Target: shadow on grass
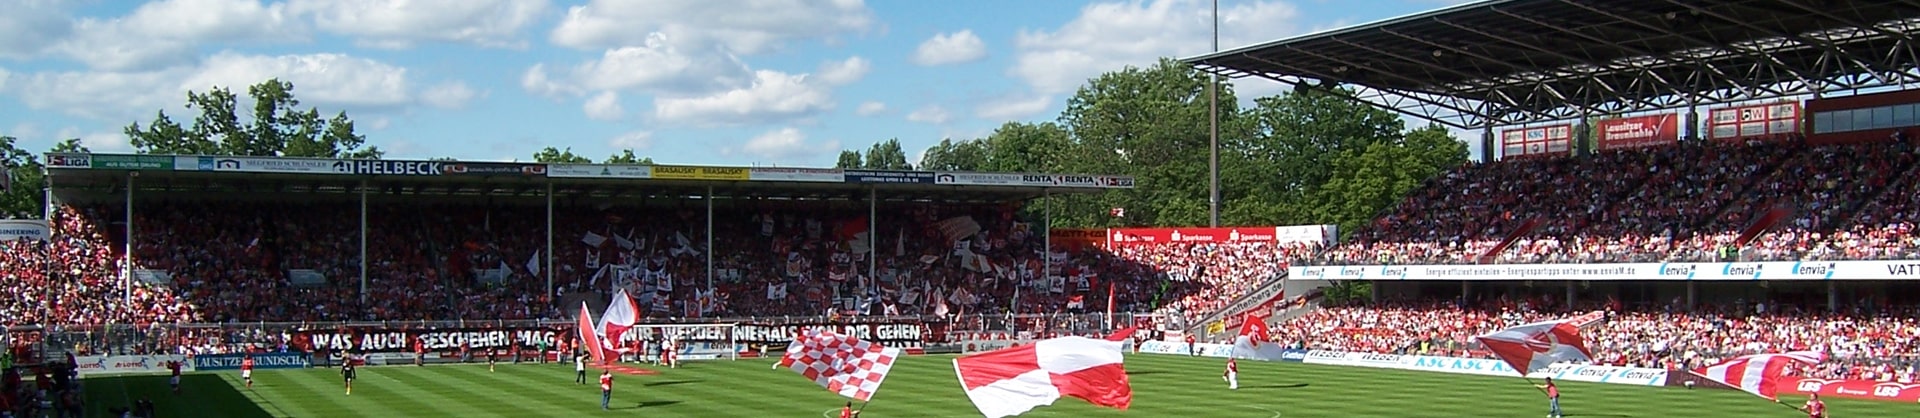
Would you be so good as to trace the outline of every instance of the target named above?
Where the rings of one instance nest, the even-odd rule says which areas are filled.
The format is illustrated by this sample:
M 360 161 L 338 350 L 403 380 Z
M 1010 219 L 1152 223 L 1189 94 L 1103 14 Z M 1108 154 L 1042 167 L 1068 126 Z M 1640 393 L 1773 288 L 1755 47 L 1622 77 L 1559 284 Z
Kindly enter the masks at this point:
M 1245 389 L 1283 389 L 1302 388 L 1309 387 L 1310 383 L 1296 383 L 1294 384 L 1275 384 L 1252 386 L 1244 386 Z
M 676 385 L 705 382 L 703 380 L 680 380 L 676 381 L 653 382 L 644 384 L 644 386 L 649 387 L 667 386 Z
M 1168 372 L 1163 371 L 1152 370 L 1146 371 L 1128 371 L 1126 374 L 1130 376 L 1139 375 L 1164 374 Z
M 682 403 L 682 401 L 674 400 L 662 400 L 658 401 L 645 401 L 626 408 L 611 408 L 616 410 L 625 409 L 641 409 L 655 407 L 669 406 Z
M 164 417 L 196 417 L 267 418 L 275 416 L 266 409 L 278 409 L 271 404 L 261 405 L 246 397 L 230 383 L 213 374 L 190 374 L 182 376 L 182 393 L 175 395 L 168 386 L 169 375 L 140 375 L 87 377 L 83 379 L 86 417 L 110 417 L 109 409 L 130 407 L 135 401 L 145 399 L 152 402 L 158 415 Z

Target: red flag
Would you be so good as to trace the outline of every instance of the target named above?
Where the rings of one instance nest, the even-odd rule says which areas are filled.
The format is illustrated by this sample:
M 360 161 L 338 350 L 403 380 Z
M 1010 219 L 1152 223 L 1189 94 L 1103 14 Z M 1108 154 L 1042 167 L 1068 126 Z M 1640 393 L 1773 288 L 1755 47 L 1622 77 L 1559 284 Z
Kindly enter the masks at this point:
M 1785 373 L 1785 368 L 1797 362 L 1808 367 L 1822 362 L 1827 358 L 1825 353 L 1809 351 L 1796 351 L 1782 354 L 1758 354 L 1739 357 L 1711 366 L 1688 370 L 1689 373 L 1736 388 L 1754 395 L 1771 400 L 1776 400 L 1776 382 L 1780 380 Z
M 1591 359 L 1591 353 L 1577 327 L 1568 321 L 1548 321 L 1517 326 L 1473 338 L 1485 345 L 1504 361 L 1523 376 L 1542 370 L 1555 363 L 1569 361 L 1586 361 Z
M 1126 341 L 1131 338 L 1138 328 L 1134 327 L 1127 327 L 1115 331 L 1104 338 L 1109 341 Z
M 1231 357 L 1269 361 L 1280 361 L 1285 351 L 1280 345 L 1271 343 L 1265 316 L 1259 315 L 1255 312 L 1245 316 L 1238 335 L 1235 340 Z

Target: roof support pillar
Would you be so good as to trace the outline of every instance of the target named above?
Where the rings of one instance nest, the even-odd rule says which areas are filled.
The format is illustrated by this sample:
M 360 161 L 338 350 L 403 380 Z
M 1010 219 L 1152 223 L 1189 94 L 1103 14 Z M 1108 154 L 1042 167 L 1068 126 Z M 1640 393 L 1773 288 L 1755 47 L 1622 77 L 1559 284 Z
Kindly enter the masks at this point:
M 367 301 L 368 268 L 369 264 L 368 255 L 368 241 L 369 227 L 368 223 L 369 211 L 369 185 L 364 179 L 360 185 L 360 204 L 359 247 L 360 254 L 359 279 L 359 290 L 360 302 L 364 308 Z
M 877 228 L 877 186 L 869 186 L 869 197 L 868 236 L 867 241 L 869 245 L 867 259 L 869 266 L 867 280 L 869 288 L 861 290 L 871 295 L 876 294 L 875 290 L 878 286 L 877 265 L 878 254 L 876 237 L 879 232 Z
M 1481 140 L 1482 144 L 1480 160 L 1484 163 L 1495 161 L 1495 152 L 1496 144 L 1492 126 L 1488 125 L 1482 128 L 1482 136 Z
M 122 278 L 123 282 L 123 308 L 131 310 L 131 282 L 134 269 L 135 257 L 133 251 L 133 244 L 135 240 L 135 225 L 133 219 L 134 206 L 133 199 L 134 181 L 138 176 L 138 171 L 131 171 L 127 173 L 125 200 L 126 209 L 124 214 L 125 234 Z
M 713 282 L 715 275 L 715 268 L 713 258 L 715 249 L 713 244 L 714 234 L 714 190 L 712 186 L 708 186 L 705 198 L 706 202 L 706 235 L 705 242 L 707 291 L 710 296 L 714 288 Z
M 546 186 L 546 248 L 544 260 L 535 263 L 544 263 L 542 270 L 546 280 L 545 295 L 548 301 L 549 310 L 556 309 L 559 295 L 554 285 L 553 261 L 555 257 L 554 252 L 554 239 L 555 231 L 553 225 L 555 208 L 554 185 L 552 180 L 548 178 Z

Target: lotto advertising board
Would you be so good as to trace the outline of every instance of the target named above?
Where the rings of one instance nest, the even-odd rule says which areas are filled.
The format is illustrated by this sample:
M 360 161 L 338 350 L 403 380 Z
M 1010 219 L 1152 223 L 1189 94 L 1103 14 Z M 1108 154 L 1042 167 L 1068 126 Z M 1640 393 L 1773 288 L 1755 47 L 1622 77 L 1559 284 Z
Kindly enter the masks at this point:
M 1289 266 L 1290 276 L 1295 279 L 1333 280 L 1406 280 L 1477 281 L 1530 280 L 1600 280 L 1746 281 L 1763 280 L 1907 280 L 1920 279 L 1920 260 L 1864 260 L 1860 261 L 1752 262 L 1541 264 L 1445 265 L 1375 265 Z
M 1672 113 L 1605 119 L 1596 122 L 1597 148 L 1601 150 L 1611 150 L 1657 146 L 1677 143 L 1680 136 L 1680 116 Z
M 182 362 L 182 371 L 191 371 L 195 370 L 192 364 L 183 355 L 145 355 L 141 356 L 125 355 L 115 355 L 113 356 L 81 356 L 74 358 L 77 365 L 77 372 L 82 375 L 128 373 L 146 373 L 167 372 L 171 371 L 166 367 L 168 362 Z
M 1833 380 L 1806 378 L 1789 378 L 1776 381 L 1777 394 L 1818 394 L 1824 397 L 1838 397 L 1911 403 L 1920 403 L 1920 383 L 1906 383 L 1857 380 Z

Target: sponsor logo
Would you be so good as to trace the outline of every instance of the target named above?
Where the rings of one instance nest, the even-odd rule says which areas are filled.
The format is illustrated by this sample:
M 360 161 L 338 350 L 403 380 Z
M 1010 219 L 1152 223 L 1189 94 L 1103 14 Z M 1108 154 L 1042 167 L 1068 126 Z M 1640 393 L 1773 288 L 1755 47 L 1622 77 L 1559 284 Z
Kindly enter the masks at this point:
M 1892 276 L 1912 276 L 1920 274 L 1920 263 L 1915 263 L 1911 264 L 1889 264 L 1886 266 L 1888 274 Z
M 430 161 L 396 161 L 374 160 L 358 160 L 354 161 L 337 161 L 332 163 L 333 172 L 344 174 L 367 175 L 436 176 L 445 174 L 443 163 Z
M 1761 275 L 1764 269 L 1764 265 L 1755 263 L 1728 263 L 1721 273 L 1725 276 L 1734 277 L 1750 276 L 1757 280 Z
M 1309 352 L 1298 350 L 1286 350 L 1281 353 L 1280 359 L 1288 361 L 1303 361 L 1308 357 Z
M 1884 397 L 1891 398 L 1898 397 L 1903 388 L 1890 385 L 1877 385 L 1873 390 L 1873 395 L 1877 397 Z
M 1341 352 L 1319 351 L 1309 351 L 1307 355 L 1309 357 L 1319 359 L 1344 359 L 1345 356 Z
M 1817 393 L 1824 386 L 1826 382 L 1818 380 L 1813 380 L 1809 379 L 1800 381 L 1797 386 L 1797 389 L 1802 392 Z
M 1401 356 L 1396 355 L 1376 354 L 1367 353 L 1369 354 L 1362 354 L 1358 357 L 1363 361 L 1380 362 L 1397 362 Z
M 92 162 L 91 155 L 85 154 L 51 154 L 47 156 L 48 166 L 59 168 L 88 168 L 92 167 Z

